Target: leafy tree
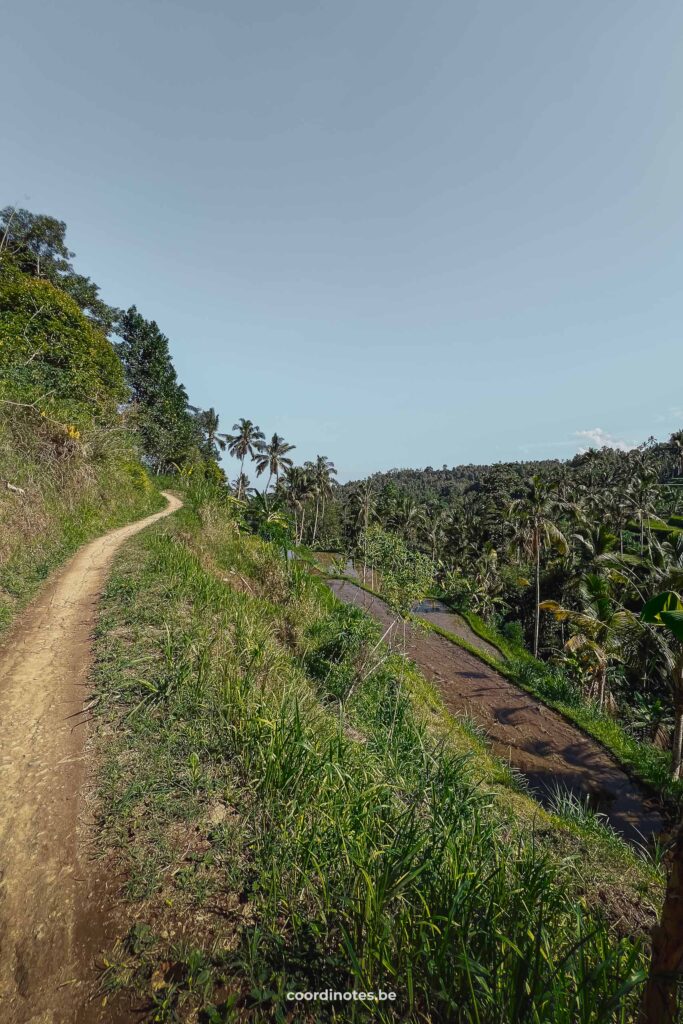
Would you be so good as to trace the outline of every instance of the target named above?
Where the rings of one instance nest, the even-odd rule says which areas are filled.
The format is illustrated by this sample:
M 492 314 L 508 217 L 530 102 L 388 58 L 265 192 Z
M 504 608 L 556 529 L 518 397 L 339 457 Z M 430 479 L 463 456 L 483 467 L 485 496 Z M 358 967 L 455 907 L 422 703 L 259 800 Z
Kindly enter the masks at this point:
M 404 617 L 410 613 L 415 605 L 426 596 L 433 582 L 434 576 L 434 566 L 430 559 L 421 553 L 411 551 L 407 545 L 395 534 L 384 530 L 378 525 L 369 527 L 364 545 L 369 561 L 380 575 L 382 593 L 391 607 Z
M 116 348 L 122 361 L 130 391 L 130 401 L 145 456 L 158 473 L 183 464 L 201 447 L 202 436 L 196 420 L 189 409 L 187 393 L 179 382 L 170 356 L 168 340 L 154 321 L 147 321 L 133 305 L 120 318 L 117 329 L 121 340 Z
M 5 397 L 31 404 L 36 402 L 43 411 L 59 403 L 69 402 L 72 409 L 81 408 L 87 416 L 105 408 L 112 412 L 126 394 L 121 364 L 110 342 L 83 314 L 74 301 L 47 280 L 38 280 L 11 268 L 5 268 L 0 274 L 0 391 Z
M 24 273 L 37 278 L 47 280 L 67 293 L 88 316 L 106 333 L 110 332 L 120 312 L 100 299 L 98 286 L 89 278 L 77 273 L 70 262 L 74 255 L 68 248 L 65 241 L 66 227 L 64 222 L 43 214 L 36 215 L 27 210 L 5 207 L 0 213 L 0 255 L 4 262 L 10 262 Z

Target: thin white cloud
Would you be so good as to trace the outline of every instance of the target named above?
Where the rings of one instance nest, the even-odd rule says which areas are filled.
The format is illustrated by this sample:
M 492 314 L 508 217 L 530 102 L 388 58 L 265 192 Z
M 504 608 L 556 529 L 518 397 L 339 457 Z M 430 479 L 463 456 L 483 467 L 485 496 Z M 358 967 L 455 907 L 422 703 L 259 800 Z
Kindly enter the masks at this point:
M 605 447 L 625 452 L 635 449 L 637 445 L 633 443 L 620 439 L 614 437 L 599 427 L 581 430 L 575 432 L 576 437 L 589 443 L 579 449 L 579 453 L 584 453 L 591 448 L 600 449 Z

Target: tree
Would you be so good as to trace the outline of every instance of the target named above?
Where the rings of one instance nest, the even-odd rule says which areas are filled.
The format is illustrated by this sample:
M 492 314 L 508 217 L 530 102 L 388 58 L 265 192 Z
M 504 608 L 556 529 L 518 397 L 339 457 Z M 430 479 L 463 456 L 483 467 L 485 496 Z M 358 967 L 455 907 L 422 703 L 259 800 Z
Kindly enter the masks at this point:
M 674 730 L 672 746 L 672 777 L 679 780 L 683 773 L 683 600 L 680 594 L 673 591 L 664 591 L 651 598 L 645 605 L 640 613 L 642 621 L 665 633 L 669 650 L 670 680 L 670 688 L 674 711 Z
M 282 437 L 274 432 L 270 442 L 261 446 L 256 455 L 256 471 L 259 476 L 268 468 L 269 476 L 265 490 L 267 494 L 273 475 L 276 479 L 276 488 L 279 481 L 279 476 L 282 470 L 293 465 L 293 460 L 288 457 L 288 452 L 294 450 L 295 446 L 286 443 Z
M 533 654 L 538 657 L 540 620 L 540 588 L 541 554 L 543 549 L 552 546 L 562 554 L 567 554 L 569 549 L 566 539 L 553 520 L 556 507 L 556 503 L 547 482 L 537 475 L 528 482 L 527 493 L 525 497 L 513 500 L 508 507 L 508 517 L 513 527 L 515 540 L 521 552 L 531 557 L 535 568 L 535 622 Z
M 130 402 L 145 456 L 158 473 L 184 464 L 192 453 L 200 449 L 202 439 L 198 424 L 189 407 L 187 394 L 183 385 L 179 383 L 170 355 L 168 338 L 161 332 L 156 322 L 145 320 L 133 305 L 121 317 L 116 330 L 122 340 L 116 347 L 122 361 L 130 391 Z
M 589 696 L 596 698 L 601 710 L 611 701 L 607 683 L 607 674 L 610 662 L 624 660 L 624 644 L 634 635 L 638 628 L 636 616 L 629 611 L 614 605 L 610 595 L 607 580 L 595 574 L 587 574 L 578 590 L 583 607 L 580 611 L 564 607 L 554 600 L 542 601 L 539 606 L 540 610 L 551 612 L 558 622 L 568 622 L 573 629 L 572 635 L 565 644 L 565 651 L 577 655 L 587 670 L 590 679 Z
M 311 465 L 311 475 L 315 498 L 315 516 L 311 543 L 315 544 L 317 532 L 319 513 L 321 509 L 324 517 L 325 502 L 331 496 L 333 489 L 333 482 L 332 478 L 337 472 L 333 462 L 323 455 L 318 455 L 314 464 Z
M 683 969 L 683 820 L 681 820 L 668 855 L 669 869 L 666 889 L 660 921 L 652 930 L 652 948 L 650 966 L 642 1003 L 641 1014 L 641 1024 L 676 1024 L 680 1019 L 678 1012 L 678 995 L 680 976 Z
M 372 480 L 368 479 L 356 485 L 351 492 L 349 505 L 352 518 L 350 533 L 352 545 L 355 546 L 360 536 L 363 553 L 363 580 L 365 583 L 367 571 L 367 552 L 365 547 L 370 524 L 377 514 L 378 498 L 376 490 Z
M 243 496 L 237 500 L 243 500 L 251 497 L 253 493 L 253 489 L 250 485 L 249 477 L 246 474 L 242 473 L 232 482 L 231 487 L 236 497 Z
M 42 214 L 36 215 L 25 209 L 6 207 L 0 211 L 0 254 L 4 261 L 8 260 L 24 273 L 34 277 L 47 280 L 68 294 L 96 325 L 106 333 L 110 332 L 120 312 L 99 299 L 99 288 L 91 279 L 75 272 L 71 263 L 74 253 L 69 250 L 65 242 L 66 224 L 56 218 Z
M 669 443 L 673 459 L 675 477 L 683 477 L 683 429 L 671 435 Z
M 241 482 L 245 478 L 244 469 L 244 462 L 247 456 L 254 459 L 265 441 L 265 436 L 259 427 L 250 420 L 241 418 L 232 428 L 235 433 L 231 435 L 226 435 L 226 441 L 230 455 L 240 459 L 240 472 L 238 478 L 238 490 L 236 496 L 239 500 L 242 496 Z
M 221 452 L 226 451 L 228 435 L 219 433 L 219 417 L 213 406 L 207 410 L 202 410 L 195 407 L 189 407 L 194 415 L 203 437 L 202 450 L 206 457 L 218 461 Z
M 91 414 L 106 407 L 113 412 L 126 395 L 121 364 L 110 342 L 83 314 L 74 301 L 47 280 L 38 280 L 8 266 L 0 274 L 0 392 L 6 392 L 14 400 L 29 404 L 38 402 L 42 411 L 55 403 L 66 402 L 72 407 L 78 406 Z
M 284 478 L 286 498 L 294 513 L 295 539 L 296 544 L 303 542 L 306 514 L 306 505 L 313 492 L 310 470 L 305 466 L 290 466 L 285 469 Z

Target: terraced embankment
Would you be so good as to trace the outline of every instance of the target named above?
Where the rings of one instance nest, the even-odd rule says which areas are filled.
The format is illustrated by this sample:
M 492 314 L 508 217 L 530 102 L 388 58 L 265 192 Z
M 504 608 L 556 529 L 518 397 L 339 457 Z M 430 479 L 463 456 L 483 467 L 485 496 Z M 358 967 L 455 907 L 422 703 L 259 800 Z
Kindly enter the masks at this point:
M 443 637 L 408 624 L 406 634 L 408 656 L 438 689 L 448 710 L 455 714 L 467 714 L 485 730 L 495 754 L 507 761 L 525 776 L 533 792 L 543 801 L 558 785 L 589 798 L 592 806 L 607 816 L 612 827 L 630 841 L 643 841 L 662 829 L 663 821 L 655 803 L 602 746 L 583 733 L 563 717 L 520 689 L 481 660 Z M 328 584 L 339 599 L 362 608 L 388 628 L 395 617 L 384 601 L 348 581 L 329 579 Z M 485 644 L 477 637 L 477 646 Z

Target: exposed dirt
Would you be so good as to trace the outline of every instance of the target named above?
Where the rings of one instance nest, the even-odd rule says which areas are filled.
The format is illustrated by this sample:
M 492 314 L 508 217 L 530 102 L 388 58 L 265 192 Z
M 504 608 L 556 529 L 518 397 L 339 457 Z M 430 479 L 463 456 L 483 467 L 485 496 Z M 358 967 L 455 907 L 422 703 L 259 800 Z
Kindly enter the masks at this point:
M 84 546 L 50 581 L 33 604 L 22 614 L 0 649 L 0 1020 L 9 1024 L 83 1024 L 99 1020 L 99 1005 L 90 1001 L 94 958 L 107 943 L 109 923 L 101 912 L 105 881 L 88 853 L 91 836 L 85 799 L 87 719 L 87 683 L 91 660 L 91 634 L 95 622 L 97 602 L 116 551 L 131 536 L 182 506 L 176 497 L 167 493 L 168 507 L 162 511 L 114 531 Z
M 510 763 L 524 774 L 534 792 L 543 800 L 558 785 L 589 797 L 592 806 L 607 816 L 612 826 L 630 841 L 641 841 L 662 829 L 664 823 L 655 803 L 619 765 L 600 744 L 592 740 L 560 715 L 520 689 L 473 655 L 437 634 L 425 632 L 407 625 L 407 653 L 426 677 L 437 685 L 446 706 L 451 712 L 468 715 L 485 729 L 494 753 Z M 340 600 L 363 608 L 387 627 L 395 617 L 385 603 L 349 582 L 329 580 L 328 584 Z

